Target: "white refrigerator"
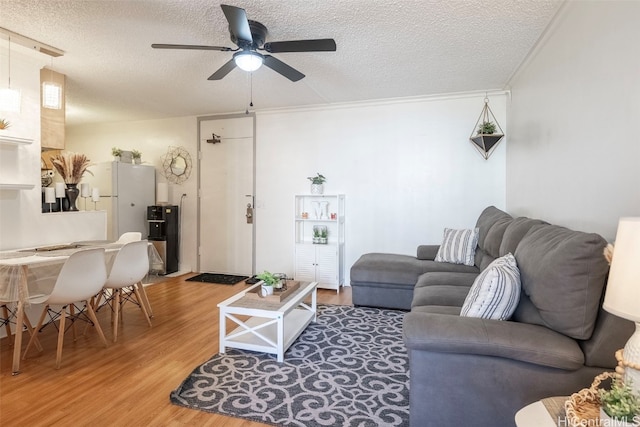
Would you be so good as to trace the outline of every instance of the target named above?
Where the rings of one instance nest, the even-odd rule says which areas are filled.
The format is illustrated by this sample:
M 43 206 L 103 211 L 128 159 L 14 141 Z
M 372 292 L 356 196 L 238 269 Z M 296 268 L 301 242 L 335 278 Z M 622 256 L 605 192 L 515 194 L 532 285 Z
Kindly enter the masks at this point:
M 148 237 L 146 212 L 147 206 L 155 205 L 155 167 L 147 165 L 139 165 L 121 162 L 104 162 L 90 166 L 89 170 L 94 174 L 85 174 L 82 181 L 89 183 L 92 188 L 99 188 L 100 200 L 97 204 L 97 210 L 107 210 L 107 239 L 116 240 L 123 232 L 140 231 L 144 240 Z

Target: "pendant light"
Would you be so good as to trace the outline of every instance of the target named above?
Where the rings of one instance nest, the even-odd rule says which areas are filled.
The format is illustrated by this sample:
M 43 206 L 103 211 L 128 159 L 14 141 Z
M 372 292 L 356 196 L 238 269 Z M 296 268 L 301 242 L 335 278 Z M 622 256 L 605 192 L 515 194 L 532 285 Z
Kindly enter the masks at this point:
M 8 85 L 6 89 L 0 89 L 0 111 L 15 112 L 19 113 L 21 108 L 21 95 L 20 91 L 11 88 L 11 35 L 8 38 Z
M 50 109 L 55 109 L 57 110 L 62 108 L 62 86 L 58 83 L 54 81 L 53 72 L 53 57 L 51 57 L 50 75 L 49 80 L 42 82 L 42 107 Z

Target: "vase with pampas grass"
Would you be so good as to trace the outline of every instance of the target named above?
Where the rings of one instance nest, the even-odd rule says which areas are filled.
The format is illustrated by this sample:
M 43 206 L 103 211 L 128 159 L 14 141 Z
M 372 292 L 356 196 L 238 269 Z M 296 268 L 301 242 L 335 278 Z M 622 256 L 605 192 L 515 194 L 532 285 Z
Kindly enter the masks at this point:
M 90 165 L 90 160 L 83 154 L 71 152 L 62 152 L 50 158 L 55 169 L 61 176 L 67 187 L 65 191 L 67 199 L 69 200 L 69 211 L 78 211 L 76 204 L 76 200 L 79 195 L 79 191 L 77 185 L 83 177 L 85 172 L 92 173 L 87 169 Z

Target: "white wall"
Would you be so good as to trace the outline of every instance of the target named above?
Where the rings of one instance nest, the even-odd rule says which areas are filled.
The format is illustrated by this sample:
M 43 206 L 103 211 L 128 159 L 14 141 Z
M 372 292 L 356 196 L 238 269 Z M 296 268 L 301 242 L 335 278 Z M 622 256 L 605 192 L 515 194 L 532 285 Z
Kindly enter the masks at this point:
M 0 250 L 4 250 L 84 240 L 104 239 L 106 235 L 106 213 L 93 212 L 41 213 L 40 150 L 40 68 L 50 62 L 49 57 L 12 44 L 11 49 L 11 88 L 21 90 L 22 105 L 20 113 L 0 112 L 0 118 L 8 119 L 13 125 L 2 134 L 23 138 L 33 139 L 33 144 L 17 147 L 0 146 L 0 182 L 33 184 L 33 190 L 0 190 Z M 3 65 L 0 75 L 0 87 L 7 87 L 7 49 L 3 49 L 0 60 Z
M 491 204 L 505 208 L 505 143 L 501 143 L 488 161 L 475 150 L 468 139 L 484 104 L 484 94 L 465 96 L 355 104 L 343 106 L 257 113 L 257 167 L 256 176 L 257 270 L 282 271 L 293 274 L 294 193 L 309 193 L 310 182 L 305 178 L 319 172 L 326 176 L 325 194 L 346 193 L 346 276 L 348 281 L 350 267 L 363 253 L 374 252 L 414 254 L 419 244 L 440 243 L 444 227 L 472 227 L 482 209 Z M 505 131 L 505 95 L 490 96 L 492 110 Z
M 156 182 L 167 182 L 162 173 L 162 157 L 167 154 L 168 147 L 183 147 L 191 154 L 193 166 L 191 177 L 182 184 L 169 184 L 169 203 L 180 206 L 182 195 L 186 194 L 180 214 L 181 222 L 180 270 L 188 272 L 196 267 L 196 219 L 197 173 L 196 169 L 197 159 L 197 122 L 195 117 L 179 117 L 170 119 L 95 124 L 67 127 L 66 138 L 66 150 L 84 153 L 94 163 L 112 161 L 111 148 L 115 146 L 125 150 L 135 150 L 142 151 L 142 163 L 153 165 L 156 169 Z
M 489 160 L 485 161 L 467 140 L 483 106 L 484 93 L 444 97 L 353 104 L 336 107 L 257 112 L 256 143 L 256 272 L 267 269 L 293 274 L 293 194 L 309 192 L 310 182 L 305 178 L 319 172 L 328 177 L 324 192 L 347 194 L 346 278 L 351 265 L 361 254 L 374 251 L 414 254 L 418 244 L 440 242 L 443 227 L 472 227 L 482 209 L 491 204 L 505 208 L 505 143 L 501 143 Z M 168 145 L 181 145 L 189 150 L 196 166 L 197 126 L 195 117 L 79 126 L 67 129 L 67 143 L 70 150 L 83 152 L 96 162 L 109 160 L 112 146 L 143 151 L 143 160 L 157 166 Z M 171 202 L 177 204 L 182 193 L 186 193 L 182 231 L 181 270 L 196 267 L 196 174 L 194 170 L 191 179 L 181 186 L 172 186 Z M 506 132 L 506 95 L 490 95 L 492 110 Z
M 574 1 L 566 3 L 535 53 L 512 81 L 512 100 L 509 111 L 509 141 L 507 147 L 507 209 L 511 213 L 536 217 L 579 230 L 598 232 L 611 242 L 614 238 L 619 216 L 640 216 L 640 166 L 640 144 L 638 140 L 640 109 L 640 57 L 638 45 L 640 38 L 640 1 L 600 1 L 580 2 Z

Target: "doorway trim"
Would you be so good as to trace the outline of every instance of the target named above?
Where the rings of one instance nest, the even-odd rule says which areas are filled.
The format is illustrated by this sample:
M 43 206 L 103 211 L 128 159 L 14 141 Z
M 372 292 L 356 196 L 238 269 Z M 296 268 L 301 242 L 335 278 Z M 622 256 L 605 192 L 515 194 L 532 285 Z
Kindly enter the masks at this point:
M 252 224 L 252 270 L 251 275 L 255 274 L 256 258 L 256 216 L 255 203 L 256 197 L 255 193 L 256 187 L 256 117 L 255 113 L 237 113 L 232 114 L 201 116 L 197 116 L 197 168 L 198 172 L 197 177 L 197 207 L 196 248 L 196 268 L 199 273 L 200 271 L 201 245 L 201 174 L 202 151 L 201 147 L 203 139 L 201 132 L 201 122 L 205 121 L 230 119 L 251 117 L 253 129 L 252 146 L 252 164 L 251 166 L 253 174 L 252 183 L 252 188 L 254 212 L 254 219 Z

